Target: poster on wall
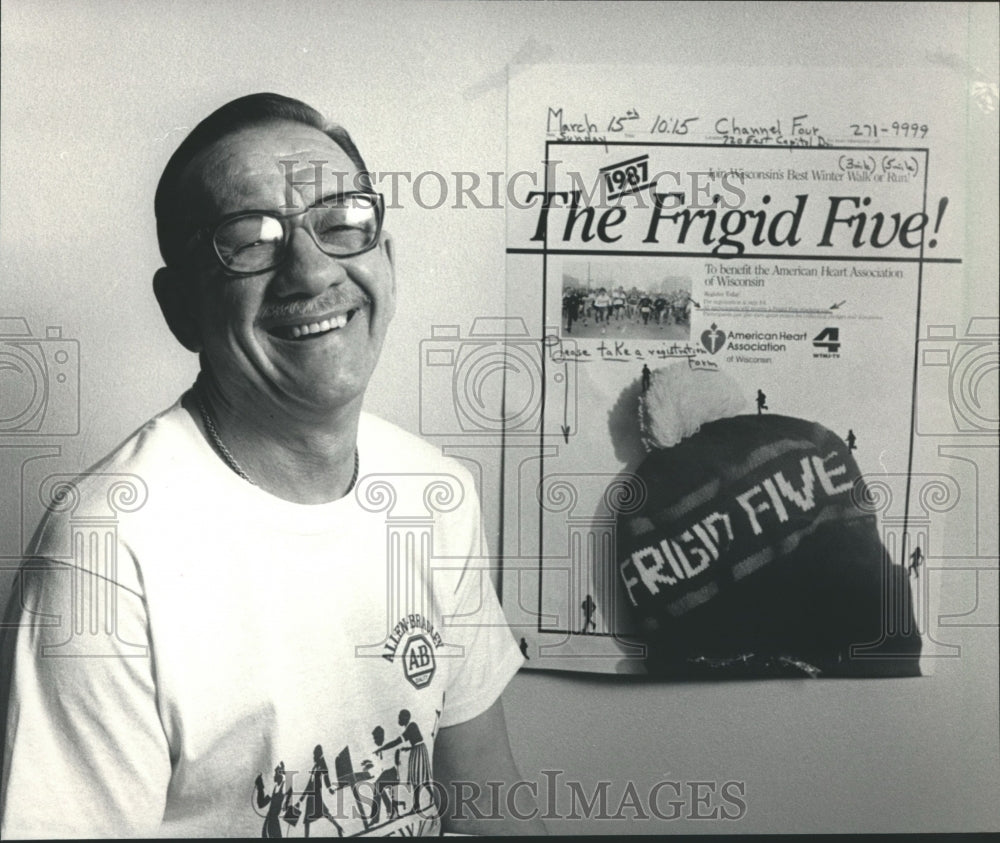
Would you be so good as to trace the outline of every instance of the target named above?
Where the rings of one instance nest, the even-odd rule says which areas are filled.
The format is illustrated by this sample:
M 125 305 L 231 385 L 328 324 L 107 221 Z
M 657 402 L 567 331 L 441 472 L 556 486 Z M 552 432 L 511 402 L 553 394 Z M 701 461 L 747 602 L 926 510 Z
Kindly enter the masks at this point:
M 775 676 L 909 676 L 921 674 L 922 610 L 928 599 L 921 567 L 927 544 L 911 514 L 918 382 L 936 374 L 920 355 L 934 335 L 933 302 L 961 289 L 964 220 L 961 111 L 954 81 L 887 69 L 865 71 L 764 67 L 706 73 L 696 68 L 537 66 L 510 75 L 508 122 L 507 303 L 508 338 L 503 521 L 503 599 L 529 668 L 696 677 Z

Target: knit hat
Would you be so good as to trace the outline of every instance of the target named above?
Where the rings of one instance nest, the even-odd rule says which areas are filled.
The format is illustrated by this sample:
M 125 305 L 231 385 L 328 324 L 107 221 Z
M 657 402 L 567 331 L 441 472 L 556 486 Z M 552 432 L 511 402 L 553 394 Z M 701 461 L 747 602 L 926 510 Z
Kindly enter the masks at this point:
M 913 621 L 909 582 L 902 568 L 893 564 L 881 542 L 874 513 L 864 507 L 865 490 L 856 461 L 842 440 L 821 424 L 790 416 L 745 414 L 748 404 L 737 383 L 722 371 L 693 369 L 686 362 L 655 371 L 639 401 L 640 433 L 649 453 L 635 472 L 647 492 L 642 506 L 618 517 L 616 556 L 626 598 L 646 647 L 649 673 L 679 676 L 730 675 L 919 675 L 920 640 Z

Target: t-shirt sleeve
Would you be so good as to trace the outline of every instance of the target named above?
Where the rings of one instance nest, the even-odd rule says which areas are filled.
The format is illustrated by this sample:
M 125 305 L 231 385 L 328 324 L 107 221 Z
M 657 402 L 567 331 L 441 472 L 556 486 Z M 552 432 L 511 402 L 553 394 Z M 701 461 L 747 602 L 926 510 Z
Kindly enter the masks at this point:
M 0 657 L 4 674 L 0 715 L 4 715 L 2 788 L 0 792 L 0 834 L 3 838 L 106 837 L 147 836 L 154 834 L 162 822 L 171 768 L 168 745 L 158 713 L 144 600 L 136 591 L 75 566 L 46 560 L 30 560 L 21 567 L 4 620 Z
M 468 531 L 471 536 L 467 556 L 446 581 L 449 586 L 445 600 L 452 608 L 444 613 L 442 635 L 445 644 L 461 647 L 461 654 L 456 656 L 447 691 L 440 726 L 447 727 L 470 720 L 487 710 L 497 699 L 524 661 L 501 608 L 491 577 L 491 569 L 495 568 L 497 560 L 491 559 L 481 538 L 481 518 L 478 500 L 474 498 L 464 517 L 469 518 Z

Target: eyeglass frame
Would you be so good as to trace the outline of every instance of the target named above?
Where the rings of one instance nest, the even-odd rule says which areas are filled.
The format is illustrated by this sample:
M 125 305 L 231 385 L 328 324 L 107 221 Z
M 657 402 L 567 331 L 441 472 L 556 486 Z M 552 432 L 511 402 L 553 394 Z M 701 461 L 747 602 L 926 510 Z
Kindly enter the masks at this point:
M 188 249 L 192 249 L 208 235 L 218 264 L 226 274 L 237 277 L 247 277 L 276 269 L 285 261 L 293 227 L 301 227 L 305 229 L 316 246 L 325 254 L 334 258 L 352 258 L 372 250 L 378 245 L 384 221 L 384 195 L 375 191 L 349 191 L 327 194 L 320 201 L 300 210 L 282 214 L 272 209 L 245 209 L 225 215 L 217 220 L 201 227 L 191 236 Z M 341 199 L 353 196 L 366 196 L 375 198 L 374 206 L 376 215 L 376 224 L 372 243 L 360 250 L 346 253 L 330 253 L 320 243 L 312 226 L 307 220 L 297 226 L 285 222 L 296 217 L 303 217 L 313 210 L 324 207 L 324 203 L 334 198 Z M 261 268 L 250 270 L 237 270 L 226 264 L 215 240 L 215 235 L 222 226 L 237 219 L 254 216 L 266 216 L 277 220 L 282 230 L 283 235 L 279 258 L 275 263 Z

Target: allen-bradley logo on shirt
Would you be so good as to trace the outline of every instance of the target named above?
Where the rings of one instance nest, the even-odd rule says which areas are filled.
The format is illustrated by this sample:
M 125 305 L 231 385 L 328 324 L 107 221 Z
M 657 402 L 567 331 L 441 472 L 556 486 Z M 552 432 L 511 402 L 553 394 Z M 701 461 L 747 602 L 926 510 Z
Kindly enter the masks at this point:
M 436 671 L 436 662 L 435 651 L 442 645 L 442 639 L 431 621 L 420 614 L 410 614 L 402 618 L 394 627 L 384 646 L 383 658 L 392 663 L 398 658 L 402 661 L 404 676 L 417 690 L 429 686 Z

